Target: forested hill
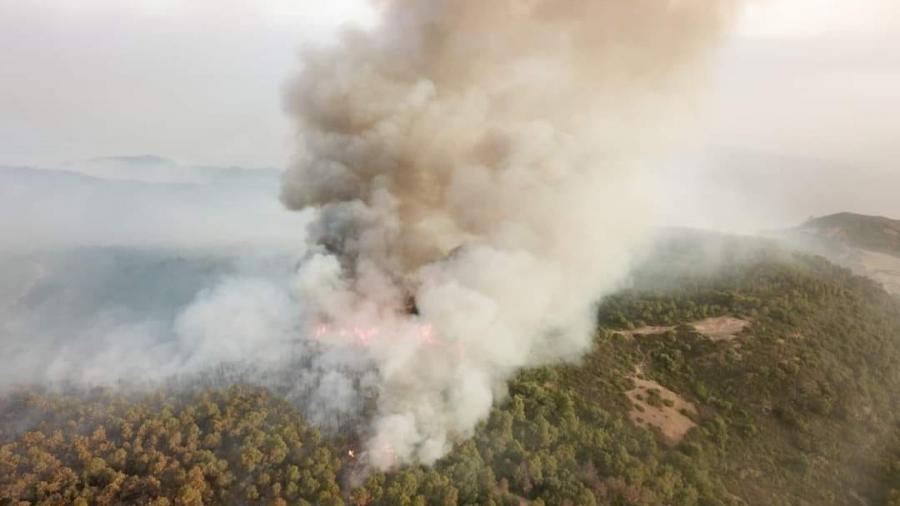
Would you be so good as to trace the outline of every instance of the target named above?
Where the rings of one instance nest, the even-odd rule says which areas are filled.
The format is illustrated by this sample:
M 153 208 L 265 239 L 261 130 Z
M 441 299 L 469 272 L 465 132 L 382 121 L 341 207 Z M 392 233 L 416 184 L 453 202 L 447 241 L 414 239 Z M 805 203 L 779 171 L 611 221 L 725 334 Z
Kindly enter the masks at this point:
M 877 216 L 869 216 L 844 212 L 823 217 L 810 219 L 800 227 L 800 230 L 814 234 L 822 238 L 835 240 L 851 247 L 864 249 L 900 257 L 900 220 Z
M 872 278 L 881 284 L 889 292 L 900 295 L 900 221 L 884 217 L 859 215 L 845 212 L 819 218 L 813 218 L 800 226 L 777 234 L 781 239 L 785 239 L 794 246 L 813 253 L 823 255 L 833 261 L 850 269 L 859 274 Z
M 900 367 L 900 304 L 874 283 L 816 257 L 791 254 L 737 240 L 725 240 L 715 248 L 717 263 L 701 256 L 712 249 L 687 241 L 670 244 L 662 261 L 650 264 L 635 276 L 632 288 L 605 300 L 599 308 L 595 349 L 579 364 L 524 371 L 509 386 L 509 397 L 470 438 L 459 441 L 452 452 L 433 468 L 411 466 L 388 473 L 376 473 L 357 484 L 360 468 L 347 451 L 352 441 L 340 435 L 323 435 L 303 421 L 303 414 L 267 390 L 244 386 L 181 393 L 159 392 L 136 400 L 98 391 L 74 396 L 27 390 L 7 395 L 0 408 L 0 504 L 326 504 L 391 505 L 421 504 L 570 505 L 900 505 Z

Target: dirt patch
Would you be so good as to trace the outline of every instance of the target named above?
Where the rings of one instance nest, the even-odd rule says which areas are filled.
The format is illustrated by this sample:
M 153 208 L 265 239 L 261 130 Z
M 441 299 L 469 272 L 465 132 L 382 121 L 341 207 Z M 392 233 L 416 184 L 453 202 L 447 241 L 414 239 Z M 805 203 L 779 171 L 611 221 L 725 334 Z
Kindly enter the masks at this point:
M 720 341 L 731 340 L 737 337 L 746 327 L 751 322 L 739 318 L 727 316 L 704 319 L 700 321 L 689 323 L 688 325 L 694 328 L 697 332 L 714 341 Z M 646 326 L 631 330 L 620 330 L 618 332 L 628 338 L 653 335 L 658 335 L 675 329 L 675 326 Z
M 714 341 L 720 341 L 731 340 L 735 338 L 749 325 L 749 321 L 729 316 L 722 317 L 710 318 L 697 322 L 691 324 L 699 333 Z
M 677 444 L 697 424 L 685 414 L 697 415 L 696 407 L 675 393 L 656 382 L 642 377 L 642 373 L 639 369 L 630 379 L 634 382 L 635 388 L 625 393 L 633 405 L 628 417 L 637 425 L 647 429 L 654 429 L 659 431 L 668 444 Z

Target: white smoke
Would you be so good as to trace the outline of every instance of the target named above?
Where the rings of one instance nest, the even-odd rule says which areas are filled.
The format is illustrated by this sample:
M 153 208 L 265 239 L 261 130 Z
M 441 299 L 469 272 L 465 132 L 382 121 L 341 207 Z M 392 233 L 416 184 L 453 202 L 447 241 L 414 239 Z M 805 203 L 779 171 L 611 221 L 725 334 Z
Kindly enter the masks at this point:
M 305 53 L 303 74 L 290 87 L 287 102 L 297 121 L 301 147 L 282 184 L 282 201 L 312 217 L 308 245 L 295 247 L 306 238 L 294 220 L 267 210 L 255 197 L 230 186 L 222 194 L 234 210 L 186 227 L 184 237 L 169 238 L 174 218 L 166 223 L 164 241 L 110 237 L 75 228 L 76 244 L 99 247 L 1 259 L 9 267 L 0 278 L 0 388 L 21 383 L 151 386 L 181 379 L 182 384 L 248 382 L 270 386 L 299 405 L 311 421 L 334 430 L 352 429 L 366 438 L 366 461 L 380 469 L 407 462 L 432 463 L 468 434 L 504 394 L 507 379 L 524 367 L 575 359 L 591 345 L 595 303 L 622 279 L 647 228 L 655 222 L 656 157 L 689 134 L 706 62 L 731 7 L 729 0 L 395 0 L 383 4 L 382 20 L 376 30 L 349 32 L 338 45 Z M 235 256 L 206 244 L 197 233 L 213 222 L 243 247 Z M 34 187 L 37 194 L 81 195 L 82 177 L 60 186 L 59 175 Z M 34 242 L 26 219 L 8 235 L 26 247 Z M 135 209 L 131 182 L 110 210 Z M 182 194 L 186 188 L 148 183 L 158 195 Z M 128 230 L 145 231 L 159 219 L 155 210 L 150 224 L 138 220 Z M 158 242 L 179 252 L 146 250 Z M 103 225 L 91 215 L 84 222 Z
M 505 383 L 519 368 L 573 359 L 591 345 L 594 303 L 617 284 L 628 267 L 633 247 L 653 220 L 653 196 L 644 184 L 653 174 L 653 158 L 685 135 L 705 61 L 733 5 L 721 0 L 593 0 L 396 0 L 385 4 L 381 24 L 373 32 L 349 32 L 337 47 L 305 53 L 304 71 L 288 92 L 288 106 L 297 119 L 302 147 L 283 181 L 282 199 L 291 209 L 317 208 L 311 254 L 298 270 L 297 296 L 309 310 L 306 332 L 330 347 L 359 350 L 364 366 L 375 371 L 376 412 L 368 445 L 368 460 L 379 469 L 410 460 L 430 464 L 446 452 L 454 439 L 467 436 L 504 393 Z M 405 309 L 413 295 L 419 315 Z

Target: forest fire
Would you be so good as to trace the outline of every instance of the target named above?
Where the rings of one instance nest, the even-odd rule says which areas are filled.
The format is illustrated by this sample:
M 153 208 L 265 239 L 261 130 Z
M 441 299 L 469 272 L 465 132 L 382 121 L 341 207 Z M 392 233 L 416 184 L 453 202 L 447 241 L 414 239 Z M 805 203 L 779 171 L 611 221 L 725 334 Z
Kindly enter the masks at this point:
M 592 348 L 594 301 L 618 288 L 628 270 L 635 247 L 654 223 L 646 181 L 655 172 L 656 158 L 679 139 L 683 124 L 680 108 L 695 92 L 685 74 L 702 62 L 730 7 L 719 2 L 585 1 L 484 2 L 476 0 L 382 1 L 381 22 L 373 31 L 355 31 L 331 47 L 304 53 L 302 74 L 288 88 L 285 101 L 297 125 L 298 150 L 282 177 L 281 200 L 290 209 L 314 213 L 306 235 L 310 247 L 295 280 L 303 306 L 319 316 L 307 333 L 328 347 L 321 370 L 328 378 L 322 398 L 332 399 L 333 358 L 344 348 L 366 351 L 347 355 L 371 368 L 377 396 L 371 434 L 363 449 L 377 470 L 408 462 L 432 464 L 449 450 L 453 435 L 469 433 L 486 417 L 505 384 L 522 368 L 575 359 Z M 379 450 L 385 441 L 393 444 L 393 459 Z M 347 378 L 348 392 L 359 383 L 353 373 Z
M 431 347 L 451 344 L 446 340 L 441 338 L 433 324 L 422 321 L 414 300 L 411 296 L 406 302 L 404 308 L 405 314 L 412 323 L 412 330 L 407 332 L 393 330 L 387 331 L 377 325 L 366 325 L 328 322 L 316 324 L 311 334 L 317 341 L 330 344 L 347 344 L 360 347 L 368 347 L 381 340 L 392 339 L 410 339 Z
M 450 344 L 439 337 L 433 325 L 426 323 L 415 323 L 413 333 L 387 333 L 375 326 L 364 326 L 329 324 L 323 323 L 316 326 L 313 332 L 313 337 L 318 341 L 330 344 L 348 344 L 360 347 L 367 347 L 382 339 L 406 338 L 415 340 L 427 346 L 437 346 Z

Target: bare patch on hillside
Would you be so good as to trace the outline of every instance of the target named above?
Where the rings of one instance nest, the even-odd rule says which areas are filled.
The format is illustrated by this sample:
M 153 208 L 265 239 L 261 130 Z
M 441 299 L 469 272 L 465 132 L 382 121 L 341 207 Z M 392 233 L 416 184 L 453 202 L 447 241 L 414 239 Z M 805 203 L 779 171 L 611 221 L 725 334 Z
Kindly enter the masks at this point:
M 739 318 L 728 316 L 718 317 L 705 319 L 691 324 L 699 333 L 714 341 L 732 340 L 748 326 L 750 322 Z
M 702 335 L 714 341 L 720 341 L 731 340 L 735 338 L 748 326 L 750 322 L 746 320 L 730 316 L 708 318 L 687 324 Z M 646 326 L 635 329 L 618 332 L 628 338 L 653 335 L 658 335 L 675 329 L 675 326 Z
M 634 382 L 635 388 L 625 393 L 633 405 L 628 417 L 637 425 L 650 430 L 658 430 L 668 444 L 677 444 L 697 424 L 687 414 L 696 416 L 697 410 L 693 404 L 687 401 L 674 392 L 654 381 L 644 378 L 640 369 L 630 378 Z

